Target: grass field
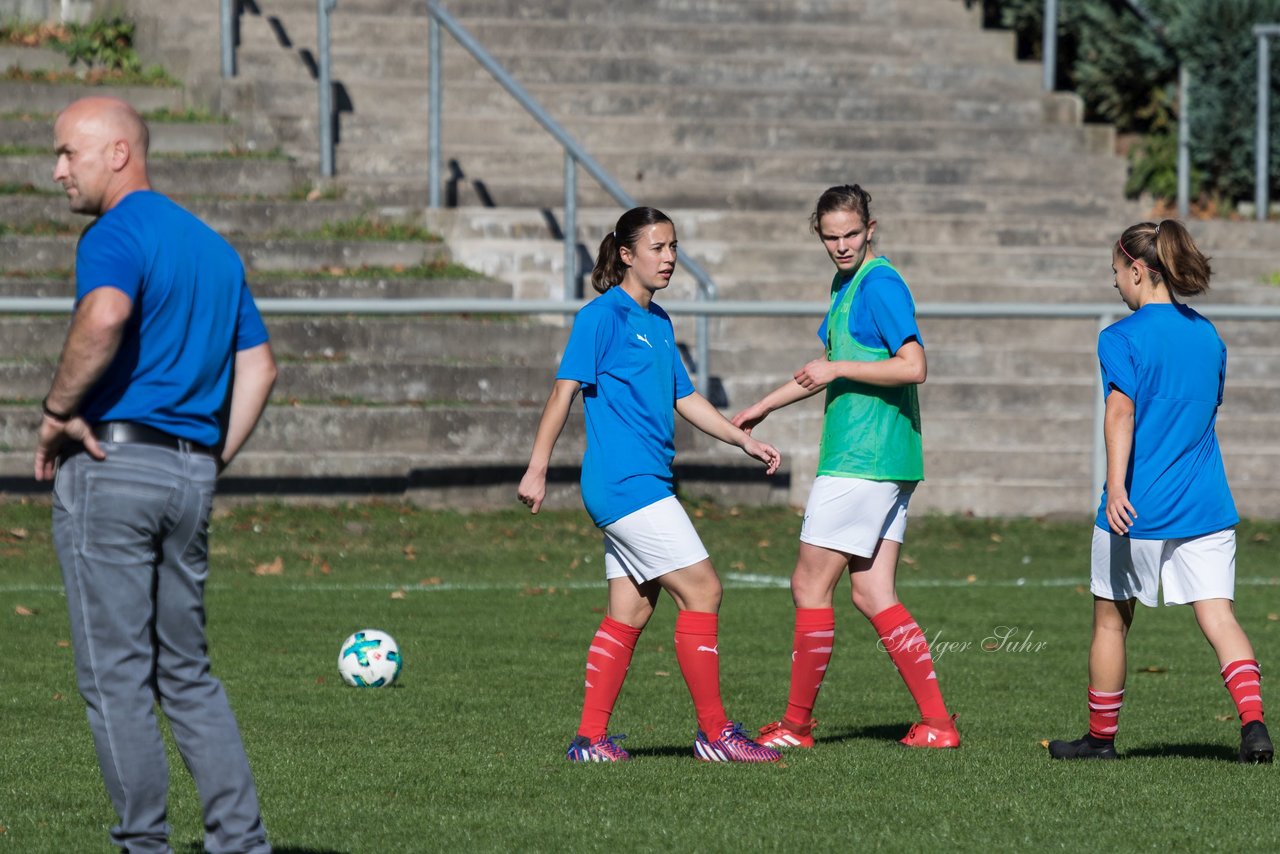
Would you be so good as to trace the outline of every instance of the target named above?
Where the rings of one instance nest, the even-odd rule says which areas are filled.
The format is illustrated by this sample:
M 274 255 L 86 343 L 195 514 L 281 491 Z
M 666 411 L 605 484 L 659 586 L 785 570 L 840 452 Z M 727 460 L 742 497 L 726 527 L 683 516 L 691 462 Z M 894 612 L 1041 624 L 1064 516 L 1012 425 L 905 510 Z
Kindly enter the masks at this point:
M 667 600 L 642 637 L 613 722 L 635 761 L 617 766 L 573 766 L 562 755 L 577 723 L 586 647 L 604 605 L 599 537 L 582 512 L 443 514 L 387 505 L 317 509 L 247 506 L 217 512 L 208 605 L 212 658 L 240 719 L 273 843 L 285 852 L 545 851 L 1151 850 L 1276 850 L 1280 768 L 1235 764 L 1238 724 L 1212 655 L 1186 608 L 1140 610 L 1130 642 L 1130 680 L 1116 763 L 1051 763 L 1041 741 L 1083 733 L 1086 653 L 1091 605 L 1086 589 L 1089 524 L 916 518 L 909 531 L 898 591 L 933 643 L 941 685 L 965 740 L 958 751 L 911 751 L 896 745 L 916 711 L 900 679 L 841 588 L 835 656 L 817 708 L 819 745 L 773 766 L 704 765 L 692 759 L 693 710 L 671 649 L 675 610 Z M 76 693 L 63 597 L 44 506 L 12 502 L 0 506 L 0 851 L 107 852 L 112 811 L 99 777 L 81 700 Z M 780 715 L 786 697 L 792 612 L 787 589 L 799 520 L 793 510 L 690 506 L 727 589 L 721 615 L 722 674 L 727 711 L 753 728 Z M 1267 674 L 1280 672 L 1279 525 L 1249 524 L 1240 526 L 1238 612 Z M 364 626 L 385 629 L 397 637 L 407 663 L 396 687 L 376 690 L 347 688 L 335 672 L 338 644 Z M 171 817 L 178 852 L 200 851 L 200 817 L 193 786 L 174 753 Z

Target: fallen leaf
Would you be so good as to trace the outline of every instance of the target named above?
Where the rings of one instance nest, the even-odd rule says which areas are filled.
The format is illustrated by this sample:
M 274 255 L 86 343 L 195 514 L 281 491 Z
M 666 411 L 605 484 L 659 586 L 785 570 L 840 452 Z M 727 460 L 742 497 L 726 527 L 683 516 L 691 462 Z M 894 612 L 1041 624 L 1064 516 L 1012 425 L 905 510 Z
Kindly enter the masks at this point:
M 328 561 L 323 561 L 320 566 L 320 571 L 322 575 L 329 575 L 331 572 L 331 567 Z
M 1167 672 L 1167 668 L 1160 667 L 1153 665 L 1140 668 L 1139 672 L 1152 673 L 1163 673 Z
M 403 589 L 397 589 L 391 593 L 389 598 L 393 600 L 402 600 L 407 598 L 407 592 Z
M 1280 621 L 1280 614 L 1272 612 L 1274 613 L 1268 613 L 1266 620 L 1270 621 Z
M 22 528 L 13 528 L 8 531 L 9 535 L 19 540 L 26 539 L 29 535 L 28 529 Z
M 22 605 L 16 605 L 14 611 L 17 616 L 27 617 L 34 616 L 38 613 L 34 610 Z
M 67 640 L 58 640 L 55 645 L 59 648 L 71 648 L 71 643 Z
M 1049 739 L 1042 739 L 1038 742 L 1040 746 L 1047 749 L 1049 744 Z
M 320 676 L 315 679 L 315 684 L 320 685 L 326 684 L 326 677 Z
M 61 701 L 65 699 L 64 695 L 60 692 L 55 692 L 52 696 L 53 701 Z
M 967 583 L 973 583 L 977 581 L 977 576 L 974 574 L 969 574 L 966 578 Z
M 1252 538 L 1252 542 L 1261 543 L 1267 543 L 1271 541 L 1271 536 L 1264 532 L 1257 532 Z
M 545 594 L 546 590 L 540 587 L 526 587 L 521 593 L 522 596 L 537 596 Z
M 770 548 L 770 541 L 767 539 L 763 539 L 757 542 L 757 548 Z
M 1003 542 L 1003 538 L 1000 534 L 996 533 L 992 533 L 990 536 L 990 540 L 995 543 L 999 543 Z
M 740 561 L 736 561 L 730 564 L 730 568 L 739 571 L 745 571 L 746 567 L 744 562 Z
M 1218 721 L 1223 722 L 1234 719 L 1237 716 L 1228 714 L 1224 714 L 1220 715 L 1216 715 L 1215 718 Z
M 260 564 L 254 568 L 253 573 L 258 576 L 276 576 L 283 575 L 284 571 L 284 563 L 282 557 L 277 556 L 270 564 Z
M 903 555 L 899 558 L 901 562 L 909 566 L 914 566 L 917 562 L 914 558 L 908 555 Z
M 437 586 L 443 583 L 441 578 L 433 576 L 423 579 L 419 582 L 419 586 Z
M 667 671 L 655 671 L 655 676 L 664 677 L 669 677 L 670 673 Z
M 324 192 L 321 188 L 317 187 L 310 190 L 305 197 L 307 201 L 315 201 L 322 198 Z
M 416 560 L 416 549 L 411 543 L 402 549 L 404 555 L 407 560 Z
M 1082 585 L 1077 585 L 1074 589 L 1076 593 L 1080 594 L 1089 593 L 1088 589 Z
M 738 507 L 734 506 L 729 509 L 728 513 L 731 517 L 735 517 L 739 516 L 741 512 Z

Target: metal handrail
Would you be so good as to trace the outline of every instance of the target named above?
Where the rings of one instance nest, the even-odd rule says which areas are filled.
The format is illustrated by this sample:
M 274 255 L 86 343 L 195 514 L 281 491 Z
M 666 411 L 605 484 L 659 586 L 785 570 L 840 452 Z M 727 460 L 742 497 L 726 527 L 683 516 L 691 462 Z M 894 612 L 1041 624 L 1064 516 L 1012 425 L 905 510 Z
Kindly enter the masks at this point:
M 221 72 L 224 79 L 233 78 L 236 74 L 235 49 L 235 25 L 238 0 L 220 0 L 221 65 Z
M 1178 143 L 1177 166 L 1177 209 L 1179 218 L 1186 219 L 1189 213 L 1190 167 L 1189 150 L 1190 146 L 1189 101 L 1190 75 L 1185 63 L 1179 62 Z M 1042 45 L 1043 63 L 1043 90 L 1050 93 L 1055 89 L 1057 54 L 1057 0 L 1045 0 L 1044 4 Z M 1126 6 L 1164 42 L 1165 24 L 1142 5 L 1139 0 L 1123 0 Z
M 272 315 L 325 315 L 348 314 L 385 315 L 449 314 L 575 314 L 586 301 L 453 298 L 385 299 L 266 298 L 255 300 L 261 313 Z M 1099 332 L 1126 312 L 1114 303 L 926 303 L 915 306 L 918 317 L 967 318 L 1013 317 L 1038 319 L 1097 318 Z M 823 316 L 830 309 L 827 303 L 796 301 L 670 301 L 661 304 L 670 315 L 697 315 L 701 321 L 710 316 L 765 316 L 776 317 Z M 1205 304 L 1195 306 L 1196 311 L 1211 318 L 1280 321 L 1280 306 L 1226 305 Z M 71 298 L 9 298 L 0 298 L 0 314 L 68 313 L 74 308 Z M 1093 483 L 1100 488 L 1106 473 L 1105 443 L 1103 433 L 1105 402 L 1100 386 L 1093 411 L 1092 471 Z M 699 375 L 698 388 L 707 393 L 706 380 Z
M 440 208 L 440 176 L 441 74 L 439 27 L 444 27 L 517 102 L 533 118 L 561 145 L 565 153 L 564 176 L 565 191 L 563 236 L 565 243 L 564 295 L 567 301 L 578 297 L 576 169 L 579 165 L 623 208 L 635 208 L 638 203 L 525 89 L 437 0 L 429 0 L 427 8 L 430 19 L 429 41 L 431 78 L 429 82 L 429 207 Z M 704 314 L 697 319 L 696 369 L 699 385 L 705 388 L 709 378 L 709 333 L 707 318 Z M 699 300 L 716 301 L 716 286 L 706 271 L 693 258 L 678 256 L 678 262 L 697 282 Z
M 335 169 L 334 115 L 332 101 L 330 15 L 337 4 L 337 0 L 317 0 L 318 94 L 319 141 L 320 149 L 320 172 L 323 177 L 333 177 Z
M 1252 31 L 1258 42 L 1257 79 L 1257 111 L 1255 141 L 1255 216 L 1258 221 L 1267 221 L 1269 214 L 1269 146 L 1270 66 L 1269 39 L 1280 34 L 1280 24 L 1256 25 Z

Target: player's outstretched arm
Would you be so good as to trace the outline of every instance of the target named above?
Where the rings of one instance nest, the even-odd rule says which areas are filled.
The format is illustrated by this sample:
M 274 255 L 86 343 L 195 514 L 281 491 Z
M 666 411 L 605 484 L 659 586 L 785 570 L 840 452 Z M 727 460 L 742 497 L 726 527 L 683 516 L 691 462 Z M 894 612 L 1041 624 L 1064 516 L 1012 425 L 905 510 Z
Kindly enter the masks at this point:
M 772 412 L 776 410 L 809 397 L 820 389 L 805 389 L 793 379 L 767 394 L 764 398 L 739 412 L 730 419 L 732 424 L 750 435 L 752 430 Z
M 256 426 L 266 405 L 278 374 L 278 369 L 269 343 L 265 343 L 236 352 L 231 394 L 231 404 L 225 438 L 219 456 L 220 468 L 225 468 L 237 454 Z
M 534 514 L 538 513 L 546 492 L 546 477 L 553 449 L 567 421 L 572 403 L 580 387 L 579 381 L 561 379 L 556 381 L 550 394 L 539 423 L 529 464 L 518 488 L 518 499 L 529 507 Z
M 736 426 L 726 418 L 708 401 L 696 392 L 676 400 L 676 410 L 685 420 L 704 433 L 726 443 L 740 447 L 749 455 L 766 464 L 766 474 L 773 474 L 781 463 L 781 454 L 772 446 L 754 439 L 744 430 Z
M 836 379 L 844 379 L 884 387 L 894 387 L 924 383 L 927 376 L 927 363 L 924 348 L 913 339 L 903 344 L 892 357 L 878 361 L 828 361 L 824 359 L 813 360 L 798 371 L 794 378 L 796 383 L 812 393 L 820 390 Z
M 1114 387 L 1106 396 L 1104 418 L 1104 434 L 1107 462 L 1107 501 L 1105 512 L 1110 527 L 1115 534 L 1126 535 L 1138 515 L 1129 500 L 1125 483 L 1133 442 L 1135 406 L 1132 399 Z

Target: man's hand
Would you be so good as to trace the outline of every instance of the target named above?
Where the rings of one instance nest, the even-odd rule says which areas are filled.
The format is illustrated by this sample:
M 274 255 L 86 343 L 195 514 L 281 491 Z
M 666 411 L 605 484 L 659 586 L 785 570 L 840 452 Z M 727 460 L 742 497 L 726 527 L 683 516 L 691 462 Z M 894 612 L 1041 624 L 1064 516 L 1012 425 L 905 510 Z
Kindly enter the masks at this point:
M 34 474 L 37 481 L 52 480 L 55 474 L 58 453 L 67 441 L 80 442 L 95 460 L 106 460 L 106 455 L 93 435 L 86 421 L 78 415 L 65 422 L 45 415 L 40 426 L 34 465 Z

